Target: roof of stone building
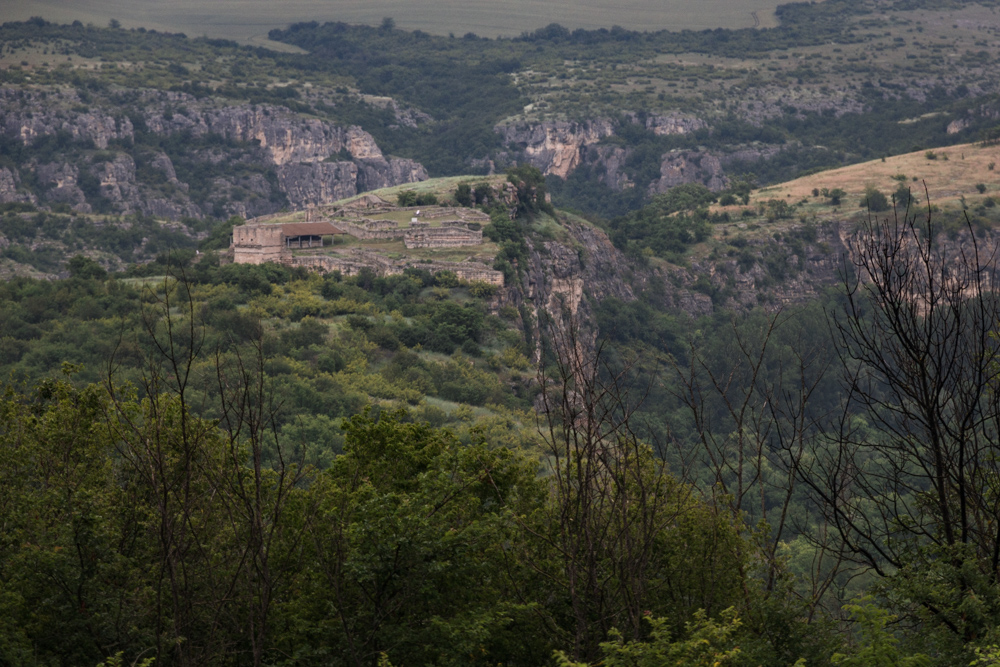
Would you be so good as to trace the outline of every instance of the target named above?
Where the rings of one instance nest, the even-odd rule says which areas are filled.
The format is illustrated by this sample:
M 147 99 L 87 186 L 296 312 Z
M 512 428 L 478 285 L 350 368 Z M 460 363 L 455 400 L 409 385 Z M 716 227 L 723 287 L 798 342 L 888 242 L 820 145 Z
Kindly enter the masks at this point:
M 318 236 L 334 234 L 343 234 L 347 232 L 333 224 L 328 222 L 312 222 L 310 223 L 289 223 L 281 225 L 282 231 L 285 237 L 308 236 Z

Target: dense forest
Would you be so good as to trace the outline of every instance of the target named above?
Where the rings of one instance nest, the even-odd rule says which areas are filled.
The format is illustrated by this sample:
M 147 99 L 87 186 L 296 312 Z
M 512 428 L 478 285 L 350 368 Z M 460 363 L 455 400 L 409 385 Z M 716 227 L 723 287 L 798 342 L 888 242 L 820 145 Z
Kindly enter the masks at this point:
M 697 319 L 665 313 L 646 300 L 594 304 L 603 338 L 587 342 L 569 314 L 542 322 L 541 363 L 533 371 L 523 313 L 489 314 L 490 294 L 445 275 L 322 277 L 272 266 L 223 265 L 179 251 L 120 275 L 78 256 L 66 281 L 11 280 L 3 284 L 3 360 L 7 371 L 0 423 L 3 529 L 0 547 L 0 656 L 5 664 L 615 664 L 740 665 L 995 664 L 998 614 L 996 456 L 998 374 L 993 265 L 985 248 L 959 255 L 920 220 L 872 221 L 842 287 L 808 307 Z M 526 210 L 496 233 L 527 241 L 534 211 Z

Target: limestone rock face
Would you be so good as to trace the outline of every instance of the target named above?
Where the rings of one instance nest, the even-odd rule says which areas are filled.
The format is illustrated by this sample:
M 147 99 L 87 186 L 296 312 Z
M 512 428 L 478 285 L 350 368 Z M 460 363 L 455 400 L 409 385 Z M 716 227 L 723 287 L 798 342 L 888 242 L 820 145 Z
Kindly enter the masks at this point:
M 578 344 L 588 346 L 607 332 L 598 332 L 592 304 L 611 298 L 626 302 L 634 301 L 638 293 L 643 292 L 661 307 L 698 317 L 711 314 L 721 309 L 744 311 L 757 307 L 773 309 L 814 299 L 831 286 L 839 285 L 842 256 L 853 253 L 853 224 L 832 222 L 806 228 L 793 225 L 781 240 L 771 236 L 751 237 L 744 248 L 756 261 L 751 265 L 729 256 L 692 261 L 690 266 L 653 266 L 630 260 L 614 246 L 604 231 L 591 225 L 563 219 L 561 223 L 568 234 L 568 241 L 529 239 L 529 264 L 526 269 L 523 287 L 513 285 L 503 291 L 498 306 L 509 304 L 527 307 L 532 314 L 537 335 L 539 321 L 554 323 L 556 327 L 572 325 L 579 331 Z M 775 257 L 782 257 L 786 268 L 781 276 L 776 275 Z M 737 223 L 732 226 L 731 236 L 742 233 Z
M 652 115 L 647 117 L 645 121 L 645 127 L 657 136 L 676 135 L 681 135 L 688 134 L 707 127 L 707 124 L 699 118 L 693 116 L 677 113 L 664 115 Z
M 573 327 L 579 331 L 578 342 L 582 345 L 590 345 L 596 340 L 597 328 L 591 303 L 607 298 L 615 298 L 628 302 L 636 299 L 631 285 L 629 271 L 622 269 L 629 265 L 624 255 L 613 245 L 605 232 L 587 224 L 565 220 L 561 221 L 569 236 L 569 242 L 538 240 L 529 240 L 529 263 L 527 267 L 523 287 L 513 286 L 502 293 L 498 305 L 509 303 L 526 306 L 532 314 L 535 342 L 540 341 L 539 323 L 545 321 L 557 326 Z M 541 347 L 535 347 L 535 363 L 541 359 Z
M 91 209 L 82 190 L 78 185 L 79 170 L 73 165 L 66 163 L 48 163 L 37 167 L 35 171 L 38 180 L 44 189 L 43 200 L 54 203 L 67 203 L 80 212 L 90 212 Z
M 358 160 L 357 187 L 358 193 L 399 184 L 411 183 L 426 180 L 428 176 L 426 169 L 420 164 L 412 160 L 393 158 L 388 160 L 382 159 Z
M 689 151 L 673 151 L 663 155 L 660 170 L 660 178 L 652 182 L 648 188 L 651 195 L 662 193 L 673 187 L 687 183 L 702 183 L 711 190 L 716 191 L 724 189 L 728 184 L 728 180 L 724 175 L 720 159 L 713 154 L 705 152 Z
M 0 201 L 33 200 L 31 192 L 19 192 L 25 176 L 34 172 L 30 182 L 42 204 L 69 203 L 80 211 L 91 210 L 91 203 L 118 213 L 140 213 L 168 218 L 240 215 L 253 218 L 285 208 L 327 203 L 371 189 L 424 180 L 429 176 L 423 166 L 411 160 L 386 158 L 372 136 L 358 126 L 345 126 L 299 114 L 279 105 L 227 104 L 225 100 L 195 97 L 186 93 L 148 90 L 131 91 L 136 98 L 127 115 L 104 99 L 103 107 L 89 98 L 83 100 L 76 90 L 39 86 L 35 87 L 0 87 L 0 133 L 30 146 L 54 135 L 72 141 L 72 150 L 39 161 L 29 157 L 15 169 L 0 170 Z M 132 146 L 136 133 L 133 121 L 148 135 L 191 137 L 164 152 L 149 148 L 149 141 Z M 424 120 L 413 115 L 413 124 Z
M 585 148 L 585 160 L 589 163 L 593 163 L 603 168 L 598 177 L 598 181 L 617 191 L 633 187 L 634 184 L 625 171 L 625 166 L 629 153 L 628 149 L 613 145 L 597 145 Z
M 0 128 L 7 136 L 19 138 L 24 144 L 29 144 L 43 137 L 62 134 L 77 142 L 92 142 L 96 148 L 103 149 L 114 139 L 130 140 L 134 137 L 132 122 L 125 116 L 116 117 L 109 110 L 91 109 L 80 104 L 75 91 L 56 90 L 49 92 L 8 88 L 0 88 Z M 57 107 L 60 102 L 74 105 L 69 110 Z
M 212 133 L 234 141 L 258 143 L 269 163 L 276 165 L 303 162 L 319 162 L 344 150 L 356 159 L 382 158 L 381 152 L 371 135 L 356 126 L 342 127 L 314 118 L 303 118 L 282 107 L 270 105 L 242 105 L 217 108 L 199 108 L 185 105 L 185 113 L 164 111 L 152 114 L 146 121 L 148 127 L 156 133 L 169 134 L 187 131 L 197 138 Z
M 545 175 L 555 175 L 565 179 L 581 162 L 581 152 L 583 148 L 614 134 L 614 125 L 610 119 L 594 119 L 581 122 L 556 121 L 528 124 L 517 124 L 497 127 L 496 131 L 502 134 L 505 144 L 515 146 L 522 151 L 528 162 L 542 171 Z
M 183 217 L 188 217 L 197 218 L 204 215 L 200 208 L 189 202 L 185 203 L 165 198 L 145 198 L 139 204 L 139 210 L 145 215 L 172 220 L 178 220 Z
M 337 162 L 303 163 L 289 164 L 278 167 L 277 172 L 279 184 L 293 206 L 299 208 L 327 203 L 358 194 L 357 184 L 359 168 L 352 162 Z
M 136 170 L 135 163 L 131 156 L 124 154 L 118 154 L 112 161 L 95 165 L 92 170 L 100 180 L 101 194 L 120 208 L 124 212 L 131 212 L 132 205 L 139 199 L 140 192 L 136 184 Z
M 185 190 L 189 189 L 187 184 L 182 184 L 178 181 L 175 169 L 171 160 L 165 153 L 157 153 L 150 162 L 151 167 L 162 172 L 170 184 L 178 186 Z
M 0 169 L 0 203 L 28 202 L 35 203 L 36 198 L 32 195 L 18 191 L 19 179 L 18 173 L 5 167 Z

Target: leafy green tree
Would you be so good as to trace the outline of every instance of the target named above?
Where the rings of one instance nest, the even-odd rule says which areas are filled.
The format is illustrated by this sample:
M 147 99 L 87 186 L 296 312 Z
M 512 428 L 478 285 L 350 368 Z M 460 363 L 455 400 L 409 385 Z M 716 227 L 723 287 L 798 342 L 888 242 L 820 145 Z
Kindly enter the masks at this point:
M 462 206 L 470 207 L 474 204 L 471 186 L 467 183 L 459 183 L 455 192 L 455 201 Z
M 693 620 L 687 623 L 683 637 L 674 637 L 667 619 L 647 616 L 647 620 L 651 627 L 649 639 L 645 641 L 626 641 L 618 631 L 611 632 L 612 641 L 601 643 L 602 656 L 596 664 L 606 667 L 721 667 L 738 664 L 740 653 L 736 634 L 740 626 L 735 610 L 731 608 L 722 612 L 718 621 L 708 618 L 703 611 L 697 611 Z M 572 662 L 565 653 L 560 651 L 555 654 L 559 667 L 588 667 L 588 663 Z
M 485 664 L 528 660 L 545 646 L 531 620 L 535 613 L 509 593 L 507 577 L 511 566 L 505 542 L 511 538 L 510 514 L 542 499 L 534 463 L 519 454 L 478 444 L 463 446 L 449 434 L 423 424 L 401 423 L 402 414 L 383 413 L 379 418 L 357 415 L 346 423 L 344 453 L 311 487 L 318 511 L 305 546 L 315 567 L 296 583 L 301 595 L 285 604 L 284 613 L 296 621 L 289 628 L 288 641 L 297 646 L 301 664 L 328 664 L 329 656 L 343 656 L 343 664 L 373 664 L 383 652 L 397 664 Z
M 839 206 L 843 197 L 847 195 L 846 191 L 840 188 L 829 189 L 823 188 L 821 192 L 823 196 L 829 199 L 829 204 L 833 206 Z
M 867 209 L 872 212 L 882 212 L 890 210 L 892 206 L 887 197 L 873 185 L 867 185 L 860 201 L 860 206 Z
M 67 265 L 71 276 L 76 278 L 102 280 L 107 279 L 107 271 L 98 263 L 92 259 L 79 254 L 70 259 Z
M 833 664 L 848 667 L 922 667 L 932 665 L 933 661 L 926 655 L 903 656 L 898 647 L 898 639 L 887 629 L 887 625 L 896 619 L 887 611 L 871 603 L 870 599 L 862 599 L 859 604 L 846 605 L 845 608 L 857 625 L 860 636 L 860 643 L 851 654 L 836 653 L 832 657 Z
M 906 210 L 918 203 L 918 201 L 916 197 L 912 195 L 911 189 L 903 182 L 901 182 L 893 194 L 893 204 L 901 210 Z
M 654 197 L 651 206 L 655 207 L 658 213 L 665 215 L 682 211 L 694 211 L 716 201 L 716 195 L 701 183 L 689 183 L 676 186 L 659 195 Z
M 770 199 L 765 203 L 764 210 L 769 221 L 774 221 L 791 217 L 793 208 L 787 201 L 780 199 Z
M 79 391 L 65 379 L 43 381 L 34 387 L 5 387 L 0 406 L 0 574 L 0 662 L 7 664 L 94 664 L 115 648 L 125 646 L 133 654 L 152 639 L 144 598 L 146 578 L 142 570 L 143 540 L 120 541 L 122 535 L 134 536 L 142 520 L 142 509 L 130 504 L 121 474 L 112 464 L 113 445 L 103 421 L 108 406 L 102 389 L 92 385 Z
M 554 215 L 554 210 L 547 200 L 545 178 L 541 171 L 537 168 L 525 163 L 514 167 L 510 167 L 506 172 L 508 182 L 515 186 L 516 194 L 516 203 L 518 214 L 530 214 L 538 212 L 544 212 Z

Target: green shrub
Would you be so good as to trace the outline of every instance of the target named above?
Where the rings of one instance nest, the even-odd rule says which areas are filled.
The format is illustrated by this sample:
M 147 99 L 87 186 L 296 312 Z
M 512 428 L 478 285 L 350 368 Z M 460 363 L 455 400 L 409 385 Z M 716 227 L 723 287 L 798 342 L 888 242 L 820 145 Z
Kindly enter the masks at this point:
M 886 195 L 873 186 L 867 186 L 859 204 L 862 208 L 866 208 L 872 212 L 882 212 L 891 209 L 891 204 Z

